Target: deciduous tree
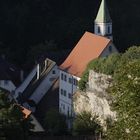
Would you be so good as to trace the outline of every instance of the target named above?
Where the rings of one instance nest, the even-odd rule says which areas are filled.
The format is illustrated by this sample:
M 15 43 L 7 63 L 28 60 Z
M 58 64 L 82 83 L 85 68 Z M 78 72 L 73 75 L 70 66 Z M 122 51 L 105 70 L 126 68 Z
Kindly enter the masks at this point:
M 0 138 L 2 138 L 8 140 L 13 140 L 17 139 L 19 140 L 23 140 L 27 139 L 28 133 L 31 130 L 29 129 L 34 127 L 33 126 L 30 121 L 28 117 L 28 119 L 26 119 L 24 114 L 22 112 L 22 108 L 20 106 L 13 102 L 8 100 L 8 94 L 4 92 L 0 91 Z

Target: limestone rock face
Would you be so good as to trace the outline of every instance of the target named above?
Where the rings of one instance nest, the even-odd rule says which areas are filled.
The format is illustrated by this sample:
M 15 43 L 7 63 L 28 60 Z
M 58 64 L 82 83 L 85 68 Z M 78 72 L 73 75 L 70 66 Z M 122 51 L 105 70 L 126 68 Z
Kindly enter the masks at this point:
M 108 117 L 115 118 L 115 112 L 112 112 L 109 105 L 109 96 L 106 91 L 106 90 L 111 84 L 112 79 L 111 76 L 109 76 L 102 74 L 97 73 L 93 71 L 90 71 L 89 76 L 89 80 L 87 90 L 88 91 L 84 92 L 77 91 L 73 97 L 73 102 L 74 100 L 73 106 L 74 104 L 74 110 L 76 114 L 81 112 L 84 111 L 89 111 L 94 115 L 98 115 L 101 122 L 104 123 L 104 122 Z

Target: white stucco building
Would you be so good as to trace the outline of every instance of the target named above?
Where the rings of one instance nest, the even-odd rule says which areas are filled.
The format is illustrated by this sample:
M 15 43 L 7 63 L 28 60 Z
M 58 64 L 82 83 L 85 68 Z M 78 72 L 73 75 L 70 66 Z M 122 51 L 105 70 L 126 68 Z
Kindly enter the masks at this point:
M 35 113 L 36 107 L 42 99 L 47 93 L 48 91 L 58 78 L 59 74 L 59 70 L 58 67 L 55 62 L 47 58 L 42 62 L 38 63 L 24 80 L 20 86 L 15 90 L 14 98 L 21 104 L 25 107 Z
M 116 53 L 118 52 L 114 45 L 112 41 L 113 38 L 112 33 L 112 23 L 106 4 L 105 0 L 102 0 L 97 17 L 95 20 L 94 30 L 95 34 L 89 32 L 85 32 L 85 33 L 67 58 L 60 66 L 60 76 L 59 95 L 59 111 L 64 114 L 68 116 L 73 114 L 73 104 L 72 99 L 73 93 L 75 93 L 78 87 L 78 81 L 79 81 L 89 62 L 94 59 L 101 57 L 106 57 L 112 53 Z

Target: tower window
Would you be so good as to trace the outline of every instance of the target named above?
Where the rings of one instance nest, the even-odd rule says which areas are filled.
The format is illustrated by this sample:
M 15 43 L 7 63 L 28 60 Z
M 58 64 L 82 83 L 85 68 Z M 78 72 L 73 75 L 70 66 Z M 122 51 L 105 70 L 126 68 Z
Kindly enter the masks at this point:
M 98 29 L 98 33 L 101 33 L 100 28 L 99 26 Z
M 110 26 L 108 26 L 108 33 L 111 33 Z

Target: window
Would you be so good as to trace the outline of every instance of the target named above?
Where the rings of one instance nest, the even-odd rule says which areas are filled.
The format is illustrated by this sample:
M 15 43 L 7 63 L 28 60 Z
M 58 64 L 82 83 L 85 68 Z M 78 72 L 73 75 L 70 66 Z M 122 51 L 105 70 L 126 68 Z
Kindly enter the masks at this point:
M 108 33 L 111 33 L 110 28 L 110 26 L 108 26 Z
M 64 96 L 66 96 L 66 90 L 64 90 Z
M 69 78 L 69 82 L 71 85 L 72 81 L 72 78 Z
M 69 92 L 68 97 L 70 100 L 72 97 L 72 96 Z
M 98 33 L 101 33 L 100 28 L 98 25 Z
M 61 95 L 66 96 L 66 90 L 61 89 Z
M 67 81 L 67 77 L 68 76 L 64 75 L 64 81 Z
M 52 74 L 56 74 L 55 69 L 54 71 L 53 69 Z
M 63 105 L 63 109 L 65 110 L 65 105 Z
M 70 110 L 68 106 L 67 114 L 69 117 L 70 114 Z
M 77 79 L 75 79 L 74 78 L 73 83 L 76 87 L 78 84 L 78 83 Z
M 65 79 L 64 78 L 64 76 L 62 72 L 61 74 L 61 80 Z
M 61 95 L 65 94 L 64 93 L 63 89 L 61 89 Z
M 61 106 L 63 109 L 64 111 L 65 109 L 65 105 L 63 104 L 61 104 Z
M 109 52 L 112 52 L 112 46 L 109 46 Z

